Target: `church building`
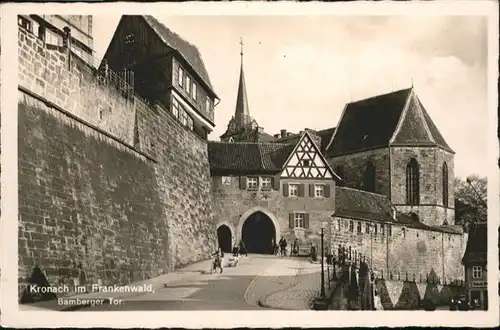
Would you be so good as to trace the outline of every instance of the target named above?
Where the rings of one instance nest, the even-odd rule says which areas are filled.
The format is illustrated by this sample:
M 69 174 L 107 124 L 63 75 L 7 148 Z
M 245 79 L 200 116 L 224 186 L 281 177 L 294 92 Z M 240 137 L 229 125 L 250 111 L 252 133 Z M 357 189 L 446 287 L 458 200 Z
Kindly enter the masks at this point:
M 267 134 L 250 114 L 242 57 L 235 111 L 220 142 L 210 141 L 208 146 L 215 220 L 220 244 L 227 251 L 236 241 L 243 240 L 251 252 L 271 251 L 271 246 L 283 236 L 289 243 L 297 241 L 300 246 L 319 245 L 319 234 L 322 227 L 326 230 L 328 248 L 334 253 L 339 245 L 349 246 L 368 259 L 375 270 L 388 275 L 402 273 L 421 278 L 434 271 L 441 280 L 463 278 L 460 262 L 466 241 L 459 226 L 455 226 L 453 184 L 454 152 L 442 136 L 418 97 L 413 87 L 349 103 L 344 108 L 336 127 L 319 130 L 305 129 L 297 134 L 283 129 L 278 135 Z

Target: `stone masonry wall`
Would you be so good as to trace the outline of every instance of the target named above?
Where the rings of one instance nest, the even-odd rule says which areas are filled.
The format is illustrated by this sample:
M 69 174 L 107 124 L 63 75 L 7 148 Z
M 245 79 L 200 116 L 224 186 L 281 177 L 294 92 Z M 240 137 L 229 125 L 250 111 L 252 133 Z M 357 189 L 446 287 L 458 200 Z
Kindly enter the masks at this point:
M 372 161 L 376 169 L 376 178 L 375 193 L 381 194 L 390 197 L 391 182 L 389 154 L 389 148 L 385 148 L 381 149 L 376 149 L 337 157 L 329 158 L 328 163 L 334 171 L 339 165 L 344 167 L 344 178 L 345 186 L 356 189 L 363 189 L 363 180 L 366 167 L 368 161 Z
M 73 286 L 75 280 L 79 281 L 83 272 L 86 283 L 123 284 L 159 275 L 166 270 L 168 232 L 164 210 L 161 206 L 154 163 L 140 154 L 51 108 L 24 93 L 20 93 L 19 114 L 19 272 L 21 288 L 31 274 L 35 265 L 39 266 L 46 275 L 51 285 L 65 284 Z
M 325 198 L 308 197 L 308 190 L 307 185 L 316 182 L 312 180 L 293 180 L 293 182 L 306 184 L 304 197 L 284 197 L 282 191 L 285 180 L 280 181 L 279 190 L 274 189 L 267 191 L 251 191 L 247 189 L 240 189 L 239 176 L 232 176 L 231 185 L 223 185 L 221 176 L 213 176 L 212 181 L 212 192 L 214 203 L 214 220 L 216 224 L 228 224 L 236 239 L 239 240 L 240 236 L 238 229 L 247 217 L 255 211 L 261 211 L 276 218 L 278 225 L 276 238 L 285 237 L 289 243 L 297 237 L 301 237 L 301 233 L 289 228 L 289 214 L 295 211 L 302 211 L 309 214 L 309 228 L 304 231 L 304 242 L 311 242 L 319 247 L 321 222 L 329 223 L 334 209 L 334 181 L 328 181 L 331 185 L 331 197 Z M 329 237 L 327 231 L 330 226 L 326 226 L 325 237 Z M 315 183 L 327 183 L 320 180 Z
M 388 235 L 388 225 L 384 226 L 383 235 L 380 227 L 383 223 L 377 223 L 377 234 L 371 234 L 366 232 L 367 221 L 335 217 L 332 223 L 331 231 L 332 233 L 330 245 L 337 251 L 339 245 L 350 246 L 369 260 L 373 258 L 373 266 L 375 271 L 382 272 L 386 278 L 391 271 L 395 278 L 399 271 L 401 279 L 406 279 L 406 272 L 412 281 L 414 273 L 417 280 L 422 276 L 423 278 L 433 270 L 442 280 L 445 276 L 448 280 L 455 279 L 463 279 L 463 273 L 460 264 L 463 248 L 467 242 L 461 234 L 452 234 L 406 227 L 396 224 L 391 224 L 391 236 Z M 361 234 L 357 233 L 358 223 L 361 223 Z M 353 224 L 353 233 L 349 229 L 351 220 Z M 371 222 L 372 227 L 376 222 Z
M 30 92 L 20 92 L 19 108 L 19 180 L 20 184 L 19 255 L 20 283 L 24 283 L 33 265 L 38 264 L 47 275 L 50 283 L 70 282 L 84 270 L 89 281 L 101 281 L 108 284 L 121 284 L 153 276 L 191 262 L 206 259 L 216 246 L 216 233 L 213 225 L 207 144 L 182 126 L 164 108 L 148 106 L 137 98 L 126 98 L 112 86 L 100 82 L 95 72 L 73 56 L 68 67 L 68 57 L 64 49 L 47 49 L 35 35 L 21 29 L 19 33 L 19 87 Z
M 406 213 L 413 212 L 419 215 L 420 221 L 428 225 L 442 225 L 446 221 L 450 225 L 454 225 L 454 167 L 453 154 L 437 148 L 419 148 L 411 147 L 405 148 L 400 147 L 396 148 L 391 148 L 391 191 L 392 201 L 400 211 Z M 420 206 L 411 207 L 405 206 L 406 202 L 406 164 L 414 156 L 420 166 Z M 442 166 L 445 161 L 448 167 L 448 207 L 444 207 L 442 201 Z

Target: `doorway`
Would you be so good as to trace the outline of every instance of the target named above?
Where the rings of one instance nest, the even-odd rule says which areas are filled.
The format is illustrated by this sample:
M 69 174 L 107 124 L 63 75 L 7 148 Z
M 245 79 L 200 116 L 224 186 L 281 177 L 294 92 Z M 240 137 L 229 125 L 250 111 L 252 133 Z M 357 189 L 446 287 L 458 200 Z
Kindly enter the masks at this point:
M 230 253 L 232 248 L 232 236 L 230 228 L 226 225 L 222 225 L 218 227 L 217 232 L 218 242 L 219 246 L 223 252 Z
M 247 249 L 248 253 L 267 254 L 273 254 L 274 250 L 274 245 L 276 237 L 276 230 L 273 222 L 264 212 L 257 211 L 249 216 L 244 223 L 242 229 L 242 239 Z

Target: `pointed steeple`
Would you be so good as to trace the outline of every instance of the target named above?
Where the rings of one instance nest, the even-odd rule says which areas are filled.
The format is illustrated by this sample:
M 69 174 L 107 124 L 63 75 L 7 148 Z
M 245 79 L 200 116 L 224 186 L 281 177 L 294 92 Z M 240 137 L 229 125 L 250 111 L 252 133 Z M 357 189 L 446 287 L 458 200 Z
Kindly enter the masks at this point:
M 243 43 L 242 38 L 240 41 L 241 49 L 240 53 L 241 57 L 241 64 L 239 84 L 236 104 L 235 113 L 235 118 L 236 124 L 239 129 L 248 127 L 250 125 L 251 121 L 249 110 L 247 97 L 245 80 L 243 66 Z

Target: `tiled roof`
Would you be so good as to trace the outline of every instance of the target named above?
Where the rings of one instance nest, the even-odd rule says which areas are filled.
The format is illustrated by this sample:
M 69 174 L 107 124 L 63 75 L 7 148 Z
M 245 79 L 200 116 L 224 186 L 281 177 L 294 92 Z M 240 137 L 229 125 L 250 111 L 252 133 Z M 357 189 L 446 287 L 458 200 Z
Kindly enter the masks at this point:
M 347 105 L 336 132 L 335 138 L 327 152 L 327 156 L 334 156 L 357 151 L 368 148 L 387 146 L 394 132 L 411 89 L 406 89 L 395 92 L 377 96 L 351 103 Z
M 405 214 L 397 213 L 395 220 L 392 216 L 394 207 L 391 202 L 386 196 L 350 188 L 336 186 L 336 197 L 335 214 L 340 217 L 344 217 L 369 221 L 377 221 L 402 225 L 411 228 L 458 234 L 462 232 L 451 226 L 450 228 L 442 226 L 437 227 L 425 225 L 424 223 L 411 219 L 411 217 Z
M 342 216 L 368 220 L 391 221 L 392 204 L 386 196 L 367 192 L 350 188 L 337 186 L 335 192 L 336 196 L 335 213 L 338 216 Z
M 327 129 L 317 131 L 316 133 L 321 139 L 321 145 L 319 146 L 322 153 L 324 153 L 329 142 L 336 129 L 335 127 Z
M 211 91 L 216 96 L 207 71 L 201 55 L 197 47 L 183 39 L 183 38 L 169 29 L 152 16 L 148 15 L 143 15 L 142 17 L 146 22 L 157 34 L 167 46 L 177 51 L 198 75 Z
M 221 174 L 238 174 L 251 173 L 255 174 L 264 173 L 276 173 L 280 171 L 291 152 L 293 151 L 294 145 L 273 143 L 262 143 L 234 142 L 236 143 L 210 141 L 208 144 L 208 153 L 211 172 Z
M 406 104 L 409 100 L 409 106 L 393 145 L 401 144 L 406 145 L 436 145 L 441 146 L 453 152 L 442 136 L 413 90 L 413 87 L 394 92 L 377 96 L 347 104 L 336 133 L 335 138 L 325 154 L 330 157 L 356 152 L 366 149 L 389 146 L 391 138 L 396 130 Z
M 462 261 L 463 263 L 486 262 L 487 260 L 487 225 L 484 223 L 478 223 L 475 228 L 470 231 L 465 252 Z

